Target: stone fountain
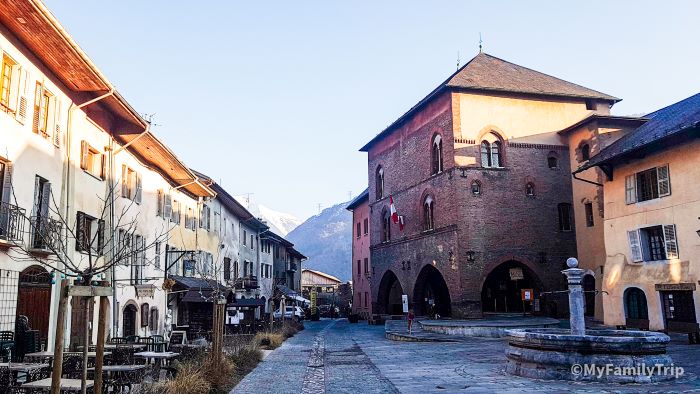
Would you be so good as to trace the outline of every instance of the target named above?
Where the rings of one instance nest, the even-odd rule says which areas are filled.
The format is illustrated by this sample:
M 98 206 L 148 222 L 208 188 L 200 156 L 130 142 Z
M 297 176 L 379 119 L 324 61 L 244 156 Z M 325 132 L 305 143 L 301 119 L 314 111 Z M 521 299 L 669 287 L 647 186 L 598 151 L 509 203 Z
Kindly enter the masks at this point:
M 569 258 L 566 263 L 569 268 L 561 272 L 567 277 L 570 312 L 570 330 L 553 328 L 533 328 L 507 330 L 508 345 L 506 352 L 508 373 L 529 378 L 565 380 L 612 382 L 653 382 L 673 379 L 674 366 L 671 357 L 666 354 L 666 347 L 670 339 L 666 334 L 655 332 L 619 330 L 591 330 L 586 332 L 584 316 L 584 297 L 582 289 L 582 281 L 584 270 L 578 268 L 578 261 L 574 258 Z

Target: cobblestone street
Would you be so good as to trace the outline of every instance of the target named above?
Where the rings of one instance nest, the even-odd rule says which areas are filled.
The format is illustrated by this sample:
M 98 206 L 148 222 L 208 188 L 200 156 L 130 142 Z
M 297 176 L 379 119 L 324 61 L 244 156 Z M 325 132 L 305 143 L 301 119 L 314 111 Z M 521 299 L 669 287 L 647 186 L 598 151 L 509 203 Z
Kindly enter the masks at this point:
M 506 343 L 504 339 L 467 338 L 462 341 L 450 343 L 430 342 L 396 342 L 385 339 L 383 326 L 370 326 L 363 322 L 352 324 L 343 319 L 304 323 L 308 327 L 274 351 L 234 389 L 233 393 L 400 393 L 499 392 L 611 392 L 700 392 L 700 346 L 689 346 L 684 336 L 674 336 L 668 350 L 677 365 L 685 368 L 685 375 L 676 382 L 656 384 L 605 385 L 587 383 L 540 381 L 506 375 L 504 350 Z

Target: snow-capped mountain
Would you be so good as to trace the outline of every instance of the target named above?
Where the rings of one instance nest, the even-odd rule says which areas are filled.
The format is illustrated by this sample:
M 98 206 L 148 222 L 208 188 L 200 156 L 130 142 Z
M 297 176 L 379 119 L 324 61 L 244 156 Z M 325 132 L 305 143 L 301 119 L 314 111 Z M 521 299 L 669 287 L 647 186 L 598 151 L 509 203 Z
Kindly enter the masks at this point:
M 345 202 L 325 209 L 319 214 L 311 217 L 288 234 L 287 239 L 294 244 L 294 248 L 309 258 L 302 263 L 302 267 L 319 270 L 335 276 L 344 281 L 351 280 L 352 240 L 352 213 L 345 209 L 349 202 Z
M 277 211 L 260 204 L 250 201 L 244 196 L 235 196 L 236 200 L 249 210 L 255 216 L 264 220 L 273 232 L 285 238 L 287 234 L 301 224 L 303 221 L 290 214 Z

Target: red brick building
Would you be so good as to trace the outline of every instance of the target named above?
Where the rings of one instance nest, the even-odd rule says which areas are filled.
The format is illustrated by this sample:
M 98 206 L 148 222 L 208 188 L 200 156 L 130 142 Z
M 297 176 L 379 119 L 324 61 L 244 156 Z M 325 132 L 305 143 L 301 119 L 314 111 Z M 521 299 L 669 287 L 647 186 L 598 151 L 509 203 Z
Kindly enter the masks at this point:
M 374 314 L 401 314 L 401 294 L 408 295 L 409 303 L 419 315 L 437 312 L 443 316 L 466 317 L 480 316 L 484 312 L 518 312 L 535 309 L 547 314 L 566 313 L 565 299 L 552 295 L 541 297 L 541 292 L 566 288 L 561 272 L 567 257 L 576 256 L 570 163 L 566 139 L 556 133 L 594 113 L 606 115 L 617 98 L 480 53 L 441 84 L 400 118 L 360 149 L 368 154 L 371 262 L 373 267 L 371 279 L 372 307 Z M 406 226 L 403 230 L 391 218 L 390 195 Z M 521 289 L 534 288 L 537 300 L 525 304 L 520 300 Z
M 369 206 L 368 191 L 367 189 L 351 201 L 347 207 L 353 214 L 352 261 L 353 261 L 352 270 L 353 297 L 352 306 L 352 313 L 357 314 L 365 318 L 369 318 L 372 314 L 371 289 L 370 284 L 372 268 L 370 259 L 369 212 Z

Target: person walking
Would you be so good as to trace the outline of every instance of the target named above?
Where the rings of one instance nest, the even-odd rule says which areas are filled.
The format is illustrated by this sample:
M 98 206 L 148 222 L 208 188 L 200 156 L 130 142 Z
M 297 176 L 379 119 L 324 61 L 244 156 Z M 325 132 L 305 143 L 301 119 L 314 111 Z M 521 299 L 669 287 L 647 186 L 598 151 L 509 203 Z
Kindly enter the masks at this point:
M 415 316 L 413 310 L 414 309 L 410 309 L 407 315 L 408 329 L 408 333 L 411 334 L 412 330 L 413 320 L 414 322 Z

